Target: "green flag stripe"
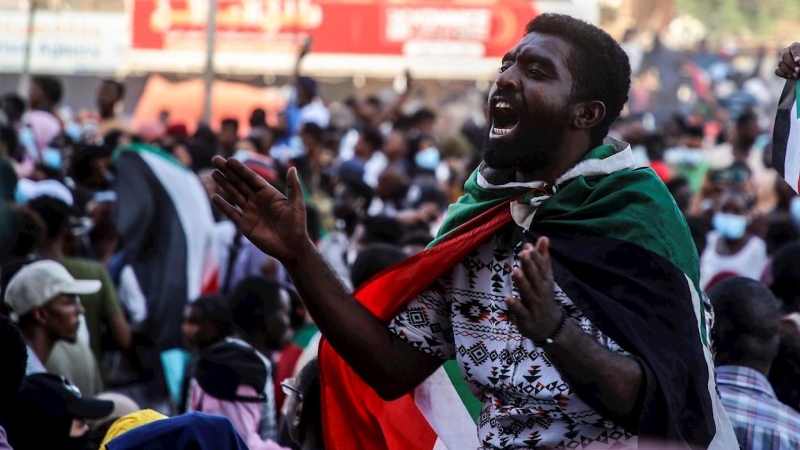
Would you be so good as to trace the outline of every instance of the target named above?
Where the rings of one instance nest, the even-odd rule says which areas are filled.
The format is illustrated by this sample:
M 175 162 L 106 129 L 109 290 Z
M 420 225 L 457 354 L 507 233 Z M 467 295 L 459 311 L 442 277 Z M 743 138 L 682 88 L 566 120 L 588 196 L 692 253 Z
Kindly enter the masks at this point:
M 449 360 L 444 363 L 444 368 L 455 389 L 468 412 L 476 423 L 480 414 L 482 407 L 481 403 L 471 392 L 461 372 L 458 364 L 456 360 Z

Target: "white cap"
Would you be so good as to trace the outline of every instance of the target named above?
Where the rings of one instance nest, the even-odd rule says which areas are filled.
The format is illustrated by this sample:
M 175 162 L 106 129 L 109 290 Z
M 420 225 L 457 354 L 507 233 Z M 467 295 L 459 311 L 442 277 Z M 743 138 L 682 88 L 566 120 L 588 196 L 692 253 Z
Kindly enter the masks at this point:
M 97 293 L 102 288 L 102 283 L 98 280 L 77 280 L 59 263 L 49 260 L 42 260 L 25 266 L 12 277 L 7 287 L 4 299 L 5 303 L 11 307 L 11 319 L 19 322 L 19 317 L 23 316 L 32 310 L 45 304 L 60 294 L 75 295 L 85 295 Z
M 71 206 L 75 203 L 71 191 L 65 185 L 58 181 L 49 179 L 40 181 L 35 181 L 25 178 L 21 178 L 18 182 L 16 187 L 18 196 L 17 201 L 20 203 L 26 203 L 39 197 L 48 196 L 58 199 Z

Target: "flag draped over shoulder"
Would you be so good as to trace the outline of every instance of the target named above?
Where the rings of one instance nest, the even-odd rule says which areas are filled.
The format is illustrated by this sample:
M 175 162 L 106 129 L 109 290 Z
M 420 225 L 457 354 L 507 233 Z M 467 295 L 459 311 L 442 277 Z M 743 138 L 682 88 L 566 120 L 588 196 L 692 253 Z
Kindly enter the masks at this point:
M 772 165 L 796 192 L 800 192 L 800 99 L 797 94 L 800 89 L 800 80 L 787 80 L 786 84 L 781 96 L 776 117 L 773 135 Z
M 516 183 L 493 185 L 476 170 L 465 185 L 465 196 L 451 207 L 433 247 L 384 271 L 355 294 L 378 317 L 387 322 L 420 292 L 496 233 L 514 233 L 518 239 L 534 241 L 539 235 L 549 237 L 555 281 L 591 321 L 640 361 L 644 375 L 644 405 L 639 426 L 640 437 L 693 444 L 699 448 L 720 449 L 737 448 L 736 439 L 717 396 L 699 287 L 698 258 L 687 225 L 665 186 L 650 169 L 635 169 L 629 147 L 603 145 L 589 152 L 584 160 L 555 182 L 554 193 L 548 196 L 540 185 Z M 465 384 L 458 368 L 449 362 L 413 392 L 393 402 L 383 402 L 324 341 L 320 354 L 320 364 L 326 446 L 335 449 L 355 448 L 388 449 L 478 448 L 474 419 L 477 400 L 458 388 Z M 518 217 L 526 207 L 530 217 Z

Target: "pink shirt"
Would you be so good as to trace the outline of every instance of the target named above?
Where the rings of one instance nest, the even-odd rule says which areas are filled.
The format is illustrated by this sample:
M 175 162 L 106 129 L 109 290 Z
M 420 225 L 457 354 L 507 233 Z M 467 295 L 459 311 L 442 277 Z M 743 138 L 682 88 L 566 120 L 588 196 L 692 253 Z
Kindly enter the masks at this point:
M 192 378 L 191 385 L 189 410 L 222 416 L 229 419 L 239 434 L 251 450 L 291 450 L 271 440 L 262 440 L 258 434 L 258 430 L 261 419 L 262 404 L 251 402 L 235 402 L 220 400 L 204 392 L 198 382 Z M 250 397 L 256 396 L 257 392 L 250 386 L 241 385 L 237 390 L 238 395 Z

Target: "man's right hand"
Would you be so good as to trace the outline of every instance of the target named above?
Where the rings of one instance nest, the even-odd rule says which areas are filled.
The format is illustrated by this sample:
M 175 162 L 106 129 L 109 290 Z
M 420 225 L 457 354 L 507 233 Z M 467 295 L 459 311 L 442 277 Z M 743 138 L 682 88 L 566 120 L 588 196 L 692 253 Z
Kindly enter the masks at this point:
M 233 205 L 216 194 L 213 198 L 214 204 L 229 217 L 241 231 L 243 235 L 261 250 L 282 262 L 287 262 L 298 250 L 311 243 L 306 231 L 306 210 L 296 169 L 291 167 L 287 176 L 289 189 L 288 198 L 239 161 L 233 158 L 225 159 L 217 155 L 212 161 L 218 170 L 213 173 L 213 178 L 228 195 Z
M 788 79 L 798 79 L 800 76 L 800 42 L 796 42 L 791 45 L 782 51 L 778 62 L 778 66 L 775 72 L 777 76 Z

